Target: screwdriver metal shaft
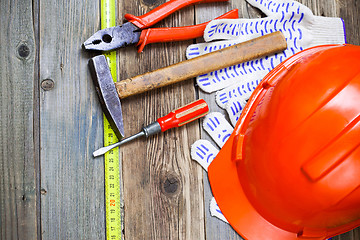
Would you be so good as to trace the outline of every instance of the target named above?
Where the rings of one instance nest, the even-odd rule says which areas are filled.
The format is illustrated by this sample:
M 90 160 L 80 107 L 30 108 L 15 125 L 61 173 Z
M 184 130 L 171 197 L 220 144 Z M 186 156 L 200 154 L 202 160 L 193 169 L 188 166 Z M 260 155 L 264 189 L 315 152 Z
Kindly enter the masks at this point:
M 136 134 L 122 140 L 109 146 L 103 147 L 93 152 L 93 156 L 96 157 L 104 154 L 110 150 L 123 144 L 131 141 L 135 139 L 143 136 L 148 137 L 150 136 L 158 133 L 161 132 L 161 128 L 160 124 L 156 121 L 152 123 L 144 127 L 143 127 L 142 131 Z
M 142 131 L 136 134 L 111 145 L 101 148 L 92 153 L 94 157 L 96 157 L 104 154 L 108 151 L 123 144 L 131 141 L 135 139 L 143 136 L 148 137 L 157 133 L 165 131 L 171 128 L 182 126 L 195 120 L 206 115 L 209 111 L 208 104 L 202 99 L 198 100 L 171 112 L 167 115 L 158 119 L 154 122 L 144 127 L 143 127 Z
M 96 157 L 97 157 L 104 154 L 110 150 L 123 144 L 132 141 L 134 139 L 138 138 L 145 135 L 143 131 L 140 132 L 134 135 L 124 139 L 118 142 L 105 147 L 103 147 L 93 152 L 93 156 Z

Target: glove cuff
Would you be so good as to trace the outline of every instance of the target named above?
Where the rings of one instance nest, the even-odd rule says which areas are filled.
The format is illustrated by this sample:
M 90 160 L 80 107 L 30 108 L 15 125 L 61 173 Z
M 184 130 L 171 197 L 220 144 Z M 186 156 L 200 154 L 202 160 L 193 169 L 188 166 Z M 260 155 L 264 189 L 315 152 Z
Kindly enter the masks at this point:
M 328 17 L 314 16 L 313 23 L 309 25 L 309 29 L 312 33 L 313 37 L 311 44 L 312 46 L 330 44 L 342 44 L 346 43 L 346 38 L 345 25 L 343 19 L 339 18 Z

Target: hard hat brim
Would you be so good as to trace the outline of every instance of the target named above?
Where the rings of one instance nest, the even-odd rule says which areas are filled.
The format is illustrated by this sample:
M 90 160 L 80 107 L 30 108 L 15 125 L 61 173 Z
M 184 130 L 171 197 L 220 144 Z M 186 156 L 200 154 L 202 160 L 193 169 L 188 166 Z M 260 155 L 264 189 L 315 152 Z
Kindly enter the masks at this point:
M 217 160 L 212 162 L 208 169 L 208 173 L 212 191 L 221 211 L 232 227 L 245 239 L 273 239 L 282 240 L 297 239 L 297 234 L 285 231 L 271 224 L 267 221 L 256 211 L 248 200 L 243 190 L 237 174 L 236 162 L 232 161 L 232 160 L 228 153 L 231 153 L 232 149 L 232 145 L 235 135 L 233 134 L 228 140 L 219 153 L 218 152 Z
M 213 194 L 218 205 L 223 214 L 235 231 L 241 235 L 245 239 L 270 239 L 282 240 L 301 239 L 297 233 L 286 231 L 272 224 L 260 215 L 249 201 L 242 187 L 238 174 L 237 162 L 235 158 L 239 135 L 245 134 L 247 124 L 250 120 L 258 104 L 264 96 L 269 87 L 274 86 L 288 70 L 294 64 L 304 57 L 310 55 L 328 48 L 340 46 L 338 45 L 325 45 L 308 49 L 298 53 L 289 58 L 275 68 L 266 76 L 253 93 L 241 115 L 239 120 L 236 125 L 234 131 L 214 160 L 213 160 L 208 169 L 208 174 L 211 187 Z M 324 239 L 325 236 L 317 238 L 310 238 L 314 240 L 319 239 Z

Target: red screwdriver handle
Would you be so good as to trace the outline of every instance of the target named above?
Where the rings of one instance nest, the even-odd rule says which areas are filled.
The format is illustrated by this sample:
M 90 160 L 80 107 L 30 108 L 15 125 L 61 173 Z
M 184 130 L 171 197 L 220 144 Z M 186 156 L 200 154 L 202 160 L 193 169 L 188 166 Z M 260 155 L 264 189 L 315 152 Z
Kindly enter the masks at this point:
M 160 125 L 162 133 L 163 132 L 171 128 L 178 127 L 184 125 L 204 116 L 209 112 L 209 108 L 207 104 L 204 99 L 200 99 L 198 100 L 171 112 L 167 115 L 156 120 Z
M 126 19 L 141 29 L 147 28 L 158 22 L 178 10 L 187 6 L 195 4 L 202 3 L 212 2 L 229 1 L 227 0 L 171 0 L 167 2 L 154 9 L 147 13 L 141 16 L 136 16 L 129 14 L 125 14 L 125 19 Z
M 143 49 L 148 43 L 163 42 L 182 41 L 197 38 L 203 36 L 206 26 L 209 22 L 204 23 L 191 26 L 182 27 L 164 28 L 152 28 L 146 29 L 141 32 L 140 38 L 138 44 L 138 52 L 142 52 Z M 238 9 L 234 9 L 214 19 L 238 19 Z

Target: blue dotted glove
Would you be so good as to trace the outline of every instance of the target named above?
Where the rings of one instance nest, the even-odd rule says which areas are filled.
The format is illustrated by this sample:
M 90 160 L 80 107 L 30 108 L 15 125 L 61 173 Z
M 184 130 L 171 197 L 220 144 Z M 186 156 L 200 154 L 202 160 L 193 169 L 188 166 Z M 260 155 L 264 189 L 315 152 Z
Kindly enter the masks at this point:
M 226 109 L 233 125 L 235 124 L 245 103 L 255 88 L 265 75 L 277 65 L 288 57 L 302 50 L 313 46 L 327 44 L 341 44 L 345 43 L 345 31 L 342 19 L 317 16 L 314 16 L 310 9 L 296 1 L 290 0 L 247 0 L 247 2 L 264 12 L 267 16 L 266 18 L 250 19 L 223 19 L 211 21 L 207 26 L 204 33 L 204 38 L 207 43 L 195 44 L 189 46 L 186 51 L 187 58 L 191 58 L 264 35 L 276 31 L 281 31 L 286 37 L 288 48 L 283 52 L 213 72 L 197 77 L 197 83 L 202 90 L 206 92 L 211 92 L 218 91 L 216 95 L 216 101 L 219 106 Z M 225 40 L 221 41 L 209 42 L 216 40 Z
M 233 131 L 233 128 L 221 113 L 215 112 L 210 113 L 204 118 L 203 125 L 204 130 L 210 135 L 217 145 L 221 148 L 225 143 L 230 136 Z M 207 171 L 208 167 L 219 151 L 218 148 L 214 147 L 209 141 L 200 139 L 193 144 L 191 148 L 191 155 L 192 159 L 196 161 Z M 221 212 L 214 198 L 212 198 L 210 205 L 210 211 L 211 215 L 217 217 L 223 221 L 227 222 L 225 218 Z

